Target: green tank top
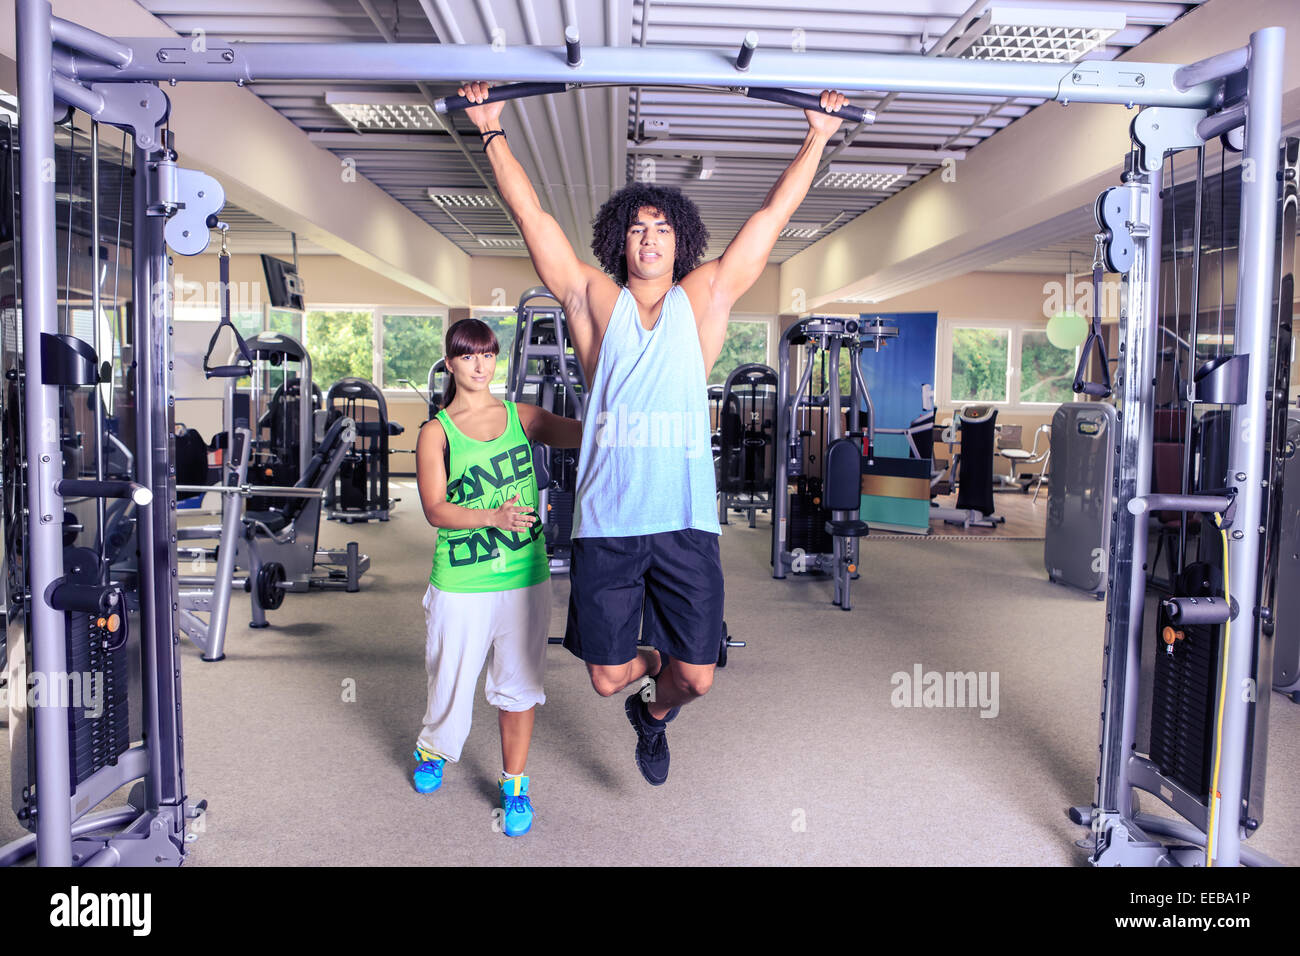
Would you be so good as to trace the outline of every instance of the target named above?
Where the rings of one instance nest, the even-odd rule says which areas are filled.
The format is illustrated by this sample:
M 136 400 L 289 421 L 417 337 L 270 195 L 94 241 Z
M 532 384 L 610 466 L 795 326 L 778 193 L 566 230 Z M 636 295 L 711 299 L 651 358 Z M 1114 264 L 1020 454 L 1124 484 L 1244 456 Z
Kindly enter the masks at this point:
M 453 592 L 488 592 L 528 587 L 548 579 L 550 574 L 541 521 L 524 532 L 508 532 L 495 527 L 457 530 L 440 529 L 429 582 L 439 590 Z M 537 509 L 538 490 L 533 468 L 531 448 L 518 417 L 515 403 L 506 401 L 508 422 L 504 433 L 492 441 L 477 441 L 467 437 L 454 425 L 444 409 L 435 416 L 444 429 L 448 445 L 449 459 L 446 501 L 452 504 L 475 509 L 493 509 L 517 495 L 519 505 Z

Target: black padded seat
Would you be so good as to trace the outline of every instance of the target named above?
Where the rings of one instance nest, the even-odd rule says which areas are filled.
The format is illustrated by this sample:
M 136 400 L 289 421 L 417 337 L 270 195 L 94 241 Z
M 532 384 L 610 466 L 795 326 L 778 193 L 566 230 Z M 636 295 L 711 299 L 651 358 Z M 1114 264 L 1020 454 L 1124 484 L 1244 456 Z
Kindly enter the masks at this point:
M 207 445 L 196 430 L 187 427 L 175 440 L 175 451 L 176 483 L 186 485 L 206 485 L 208 481 Z M 201 497 L 202 492 L 177 492 L 177 501 Z
M 832 442 L 828 448 L 825 457 L 826 489 L 823 506 L 832 511 L 840 510 L 857 511 L 860 506 L 862 454 L 860 447 L 854 439 L 841 438 Z
M 326 464 L 333 455 L 340 441 L 347 419 L 340 416 L 329 428 L 316 452 L 309 461 L 302 477 L 294 484 L 293 488 L 306 488 L 323 487 L 322 476 Z M 243 518 L 247 524 L 258 520 L 274 533 L 281 531 L 301 513 L 310 499 L 306 497 L 292 497 L 283 499 L 285 503 L 282 507 L 263 511 L 246 511 Z
M 826 485 L 823 506 L 832 511 L 858 511 L 860 506 L 862 454 L 860 446 L 854 439 L 845 437 L 833 441 L 828 448 L 825 459 Z M 862 537 L 870 533 L 867 524 L 859 519 L 829 520 L 825 525 L 826 532 L 835 537 Z

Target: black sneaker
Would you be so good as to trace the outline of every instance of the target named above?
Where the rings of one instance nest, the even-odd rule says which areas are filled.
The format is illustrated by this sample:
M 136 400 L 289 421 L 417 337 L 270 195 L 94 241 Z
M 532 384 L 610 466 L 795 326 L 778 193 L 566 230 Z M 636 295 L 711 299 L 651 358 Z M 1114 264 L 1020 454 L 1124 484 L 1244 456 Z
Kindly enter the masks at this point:
M 680 708 L 671 709 L 662 721 L 656 721 L 650 716 L 646 703 L 638 692 L 628 697 L 625 703 L 625 711 L 638 737 L 635 758 L 638 768 L 647 782 L 654 786 L 659 786 L 666 782 L 668 776 L 670 756 L 666 738 L 666 724 L 676 716 Z

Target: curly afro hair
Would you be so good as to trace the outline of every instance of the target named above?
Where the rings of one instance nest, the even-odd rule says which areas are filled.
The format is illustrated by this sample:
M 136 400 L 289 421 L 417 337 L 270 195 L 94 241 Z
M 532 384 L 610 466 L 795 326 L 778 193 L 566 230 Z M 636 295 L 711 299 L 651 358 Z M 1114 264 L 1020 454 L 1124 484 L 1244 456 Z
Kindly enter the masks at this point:
M 698 266 L 708 245 L 709 235 L 694 202 L 679 189 L 635 181 L 614 193 L 601 207 L 593 223 L 592 251 L 604 270 L 621 285 L 626 285 L 628 277 L 625 249 L 627 231 L 636 220 L 637 212 L 644 207 L 653 207 L 661 212 L 673 229 L 676 239 L 673 281 L 678 282 Z

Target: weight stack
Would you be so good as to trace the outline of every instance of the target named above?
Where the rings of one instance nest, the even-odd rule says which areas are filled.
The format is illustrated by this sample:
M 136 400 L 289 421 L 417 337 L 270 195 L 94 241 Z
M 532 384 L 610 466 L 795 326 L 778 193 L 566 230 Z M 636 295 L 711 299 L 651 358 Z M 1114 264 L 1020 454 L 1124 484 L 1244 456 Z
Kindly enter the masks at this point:
M 98 624 L 99 616 L 70 611 L 67 620 L 67 658 L 69 675 L 77 675 L 75 683 L 68 681 L 69 729 L 72 779 L 77 786 L 102 768 L 113 763 L 130 746 L 126 657 L 125 651 L 110 653 L 103 648 L 103 641 L 111 635 Z M 50 693 L 63 693 L 62 687 L 55 690 L 51 681 Z M 79 698 L 72 692 L 77 686 L 82 691 Z M 99 716 L 87 716 L 97 710 Z
M 366 481 L 367 475 L 367 463 L 362 456 L 349 453 L 342 462 L 339 471 L 339 504 L 342 509 L 350 511 L 364 511 L 368 508 Z
M 1150 757 L 1161 772 L 1204 801 L 1210 790 L 1214 704 L 1220 637 L 1218 625 L 1177 625 L 1170 622 L 1162 607 L 1158 617 L 1152 708 Z M 1169 644 L 1163 637 L 1167 633 L 1183 635 Z
M 551 509 L 549 519 L 555 529 L 554 536 L 550 540 L 550 554 L 553 555 L 558 551 L 568 554 L 571 547 L 571 538 L 574 515 L 575 493 L 571 491 L 551 490 L 548 495 L 548 503 Z
M 831 516 L 828 510 L 813 502 L 814 498 L 821 498 L 821 479 L 799 479 L 799 490 L 791 496 L 789 513 L 787 521 L 787 543 L 790 551 L 801 550 L 806 554 L 830 554 L 833 549 L 833 539 L 824 529 Z

